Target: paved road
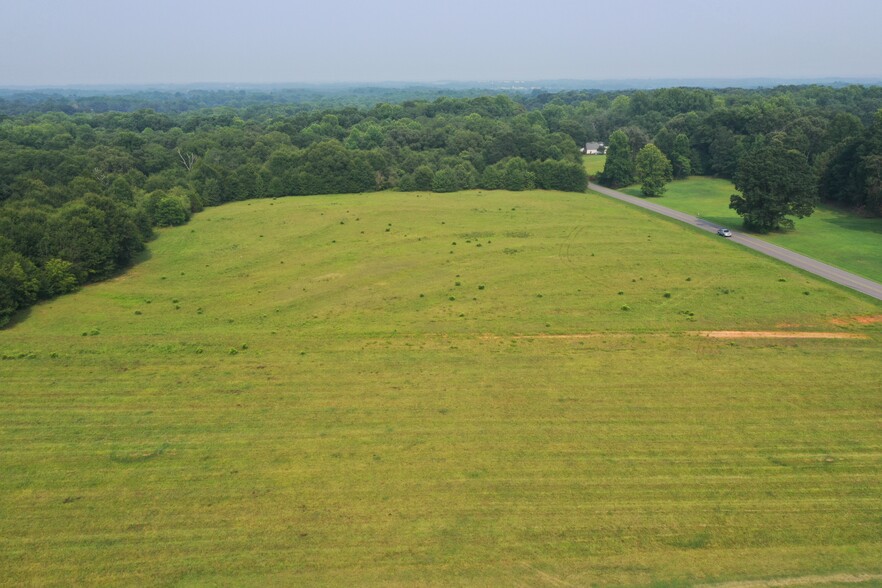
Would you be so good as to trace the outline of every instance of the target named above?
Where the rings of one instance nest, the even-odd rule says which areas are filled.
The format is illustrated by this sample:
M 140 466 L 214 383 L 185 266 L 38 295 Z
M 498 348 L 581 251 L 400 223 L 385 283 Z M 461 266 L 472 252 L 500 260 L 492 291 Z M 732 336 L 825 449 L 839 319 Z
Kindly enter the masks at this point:
M 732 241 L 740 244 L 823 278 L 842 285 L 882 301 L 882 284 L 859 276 L 754 237 L 733 231 Z M 697 217 L 665 207 L 645 199 L 631 196 L 624 193 L 591 183 L 589 183 L 589 188 L 604 195 L 635 205 L 714 233 L 718 230 L 720 226 Z

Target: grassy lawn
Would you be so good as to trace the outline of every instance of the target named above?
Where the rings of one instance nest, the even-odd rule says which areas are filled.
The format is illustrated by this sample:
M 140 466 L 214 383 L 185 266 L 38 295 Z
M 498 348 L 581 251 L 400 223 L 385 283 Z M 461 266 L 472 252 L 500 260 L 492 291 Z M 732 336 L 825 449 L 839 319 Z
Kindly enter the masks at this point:
M 796 230 L 756 236 L 863 276 L 882 282 L 882 218 L 862 218 L 846 210 L 823 205 L 816 209 L 812 216 L 802 219 L 795 219 Z M 668 190 L 657 202 L 675 209 L 690 213 L 731 228 L 741 230 L 741 218 L 728 207 L 730 195 L 736 191 L 729 180 L 704 177 L 692 177 L 685 180 L 675 181 L 668 185 Z M 628 194 L 641 196 L 639 186 L 633 186 L 622 190 Z
M 605 199 L 550 192 L 468 192 L 442 195 L 393 193 L 257 200 L 208 209 L 183 227 L 162 231 L 141 263 L 115 279 L 37 306 L 0 335 L 0 563 L 5 584 L 542 585 L 649 585 L 882 571 L 882 522 L 878 489 L 882 483 L 882 372 L 881 305 L 715 238 Z M 821 331 L 864 337 L 848 339 L 717 339 L 695 336 L 694 331 L 726 329 Z
M 583 156 L 583 164 L 589 176 L 594 177 L 602 171 L 604 167 L 606 159 L 606 155 L 589 155 L 587 156 Z

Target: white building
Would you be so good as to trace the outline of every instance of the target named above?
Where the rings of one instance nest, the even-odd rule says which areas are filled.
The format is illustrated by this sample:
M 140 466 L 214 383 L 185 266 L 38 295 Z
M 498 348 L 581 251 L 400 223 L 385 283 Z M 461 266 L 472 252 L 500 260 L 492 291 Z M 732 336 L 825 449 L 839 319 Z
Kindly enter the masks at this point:
M 605 153 L 605 147 L 604 143 L 592 142 L 586 143 L 584 148 L 581 149 L 581 152 L 586 155 L 595 155 Z

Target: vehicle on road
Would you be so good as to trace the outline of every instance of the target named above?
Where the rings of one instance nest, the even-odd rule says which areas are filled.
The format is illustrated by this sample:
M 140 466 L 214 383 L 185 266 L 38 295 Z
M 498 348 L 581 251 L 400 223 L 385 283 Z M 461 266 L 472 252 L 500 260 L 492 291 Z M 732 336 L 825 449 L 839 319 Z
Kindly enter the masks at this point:
M 721 228 L 717 231 L 717 235 L 724 237 L 731 237 L 732 233 L 730 229 L 726 228 Z

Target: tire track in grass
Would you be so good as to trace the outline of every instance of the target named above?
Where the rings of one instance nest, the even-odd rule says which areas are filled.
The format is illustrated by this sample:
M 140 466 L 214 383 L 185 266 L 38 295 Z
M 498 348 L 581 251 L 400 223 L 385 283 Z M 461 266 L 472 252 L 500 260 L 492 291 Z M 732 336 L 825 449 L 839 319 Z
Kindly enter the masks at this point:
M 576 225 L 569 233 L 566 238 L 566 241 L 560 244 L 558 252 L 558 257 L 567 265 L 584 277 L 591 279 L 591 276 L 576 264 L 573 258 L 572 251 L 572 244 L 575 239 L 581 232 L 584 228 L 584 225 Z

